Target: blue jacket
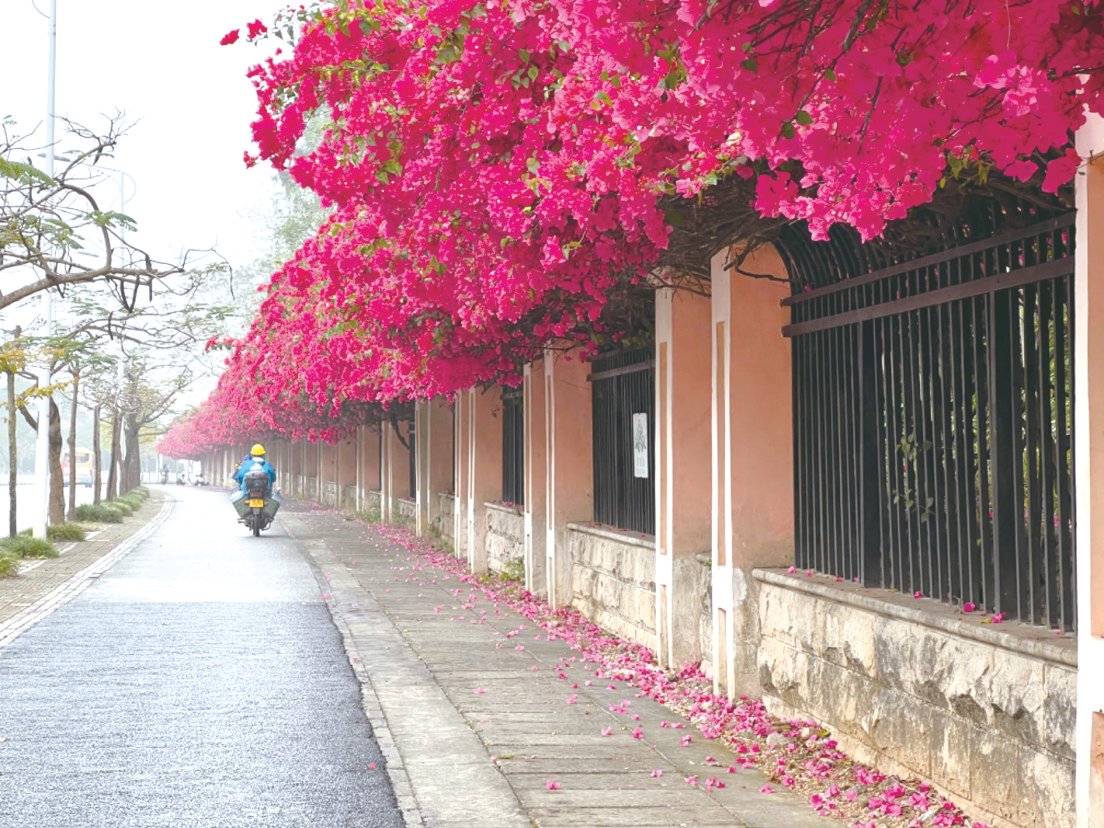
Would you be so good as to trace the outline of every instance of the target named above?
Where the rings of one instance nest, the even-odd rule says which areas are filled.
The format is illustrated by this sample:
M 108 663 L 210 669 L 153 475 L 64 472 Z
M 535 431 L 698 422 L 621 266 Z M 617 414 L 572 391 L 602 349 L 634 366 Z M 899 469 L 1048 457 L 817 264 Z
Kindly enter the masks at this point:
M 274 487 L 276 477 L 275 468 L 264 459 L 256 459 L 251 456 L 247 456 L 238 467 L 232 475 L 233 479 L 238 483 L 240 487 L 244 488 L 244 475 L 256 466 L 259 466 L 268 473 L 270 480 L 270 486 Z

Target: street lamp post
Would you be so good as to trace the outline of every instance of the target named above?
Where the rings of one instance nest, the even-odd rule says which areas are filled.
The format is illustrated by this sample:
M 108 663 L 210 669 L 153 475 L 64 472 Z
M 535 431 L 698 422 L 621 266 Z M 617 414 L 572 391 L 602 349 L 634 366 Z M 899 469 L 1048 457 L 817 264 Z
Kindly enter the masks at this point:
M 40 397 L 35 460 L 35 483 L 37 506 L 34 511 L 33 536 L 43 539 L 47 533 L 49 502 L 49 436 L 50 402 L 49 395 Z M 57 19 L 57 0 L 51 0 L 49 27 L 49 42 L 46 133 L 47 137 L 46 173 L 52 177 L 54 173 L 56 39 Z M 51 290 L 43 290 L 43 309 L 47 337 L 53 332 L 53 314 Z M 39 388 L 47 389 L 52 380 L 50 363 L 46 361 L 39 373 Z

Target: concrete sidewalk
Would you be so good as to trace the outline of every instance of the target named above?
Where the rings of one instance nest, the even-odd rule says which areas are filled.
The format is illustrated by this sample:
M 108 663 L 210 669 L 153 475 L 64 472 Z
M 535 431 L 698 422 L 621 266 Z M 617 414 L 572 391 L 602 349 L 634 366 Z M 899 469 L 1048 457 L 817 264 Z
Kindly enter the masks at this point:
M 682 717 L 622 682 L 597 677 L 562 639 L 550 640 L 536 623 L 487 600 L 475 589 L 440 569 L 422 566 L 405 548 L 335 512 L 289 503 L 277 520 L 317 563 L 319 580 L 363 688 L 365 709 L 389 764 L 387 768 L 408 825 L 429 828 L 613 827 L 752 826 L 759 828 L 809 828 L 842 825 L 839 821 L 815 815 L 807 801 L 787 790 L 759 793 L 769 779 L 758 770 L 727 771 L 741 761 L 720 743 L 705 738 L 694 728 L 661 727 L 661 722 L 682 723 Z M 714 777 L 725 785 L 707 790 L 706 780 Z
M 155 530 L 171 511 L 173 500 L 171 494 L 156 488 L 151 488 L 149 497 L 138 510 L 119 524 L 107 524 L 91 532 L 85 541 L 56 543 L 60 553 L 59 558 L 25 561 L 18 576 L 0 579 L 0 647 L 12 640 L 42 617 L 80 593 Z

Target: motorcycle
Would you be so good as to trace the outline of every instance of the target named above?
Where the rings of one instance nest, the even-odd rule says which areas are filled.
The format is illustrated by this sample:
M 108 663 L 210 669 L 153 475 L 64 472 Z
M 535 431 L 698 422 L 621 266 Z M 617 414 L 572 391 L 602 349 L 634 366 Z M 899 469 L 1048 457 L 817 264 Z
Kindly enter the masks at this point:
M 255 537 L 270 526 L 282 502 L 280 494 L 272 488 L 269 475 L 259 464 L 244 474 L 242 487 L 231 496 L 231 500 L 238 514 L 240 522 L 250 529 Z
M 204 474 L 202 472 L 197 475 L 193 481 L 193 485 L 198 486 L 207 486 L 207 480 Z

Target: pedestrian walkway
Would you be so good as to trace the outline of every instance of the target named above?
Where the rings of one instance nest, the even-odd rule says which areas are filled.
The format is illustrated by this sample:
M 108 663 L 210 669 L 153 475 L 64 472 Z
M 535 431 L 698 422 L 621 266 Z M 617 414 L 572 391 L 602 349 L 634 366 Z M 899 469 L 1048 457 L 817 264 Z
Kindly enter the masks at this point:
M 363 688 L 365 708 L 386 759 L 394 788 L 408 826 L 460 828 L 568 828 L 722 826 L 809 828 L 841 824 L 815 814 L 806 800 L 788 791 L 760 792 L 769 780 L 758 770 L 740 768 L 740 758 L 714 740 L 704 738 L 676 714 L 623 681 L 613 680 L 582 660 L 563 640 L 553 639 L 525 617 L 483 598 L 479 589 L 425 563 L 402 546 L 336 513 L 290 504 L 279 520 L 317 564 L 319 580 Z
M 57 606 L 70 600 L 90 585 L 159 526 L 171 510 L 172 499 L 160 490 L 152 489 L 150 495 L 140 508 L 119 524 L 108 524 L 90 533 L 84 541 L 57 543 L 60 554 L 57 558 L 25 562 L 18 576 L 0 579 L 0 646 L 11 640 Z

